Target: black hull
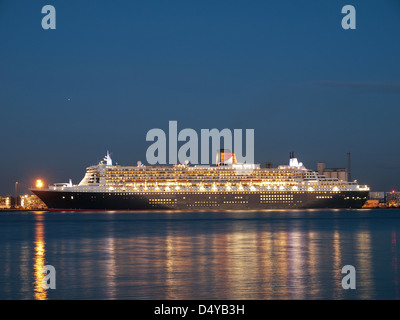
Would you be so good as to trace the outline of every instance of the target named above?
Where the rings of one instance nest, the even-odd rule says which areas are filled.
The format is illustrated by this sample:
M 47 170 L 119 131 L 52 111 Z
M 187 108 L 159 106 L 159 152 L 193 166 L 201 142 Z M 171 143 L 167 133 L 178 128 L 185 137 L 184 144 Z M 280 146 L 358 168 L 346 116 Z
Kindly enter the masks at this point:
M 287 192 L 281 191 L 259 192 L 167 192 L 158 193 L 150 192 L 145 193 L 137 192 L 104 193 L 96 192 L 66 192 L 43 190 L 32 190 L 50 209 L 57 210 L 252 210 L 275 209 L 298 209 L 347 208 L 361 208 L 367 200 L 368 191 L 322 192 Z

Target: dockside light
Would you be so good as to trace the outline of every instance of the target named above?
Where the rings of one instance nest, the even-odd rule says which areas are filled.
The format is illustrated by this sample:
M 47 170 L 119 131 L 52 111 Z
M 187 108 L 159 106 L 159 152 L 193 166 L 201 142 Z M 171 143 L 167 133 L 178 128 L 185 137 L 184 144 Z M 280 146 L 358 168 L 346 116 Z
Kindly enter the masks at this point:
M 40 188 L 39 189 L 43 187 L 43 185 L 44 185 L 42 180 L 38 179 L 37 181 L 36 179 L 36 188 Z

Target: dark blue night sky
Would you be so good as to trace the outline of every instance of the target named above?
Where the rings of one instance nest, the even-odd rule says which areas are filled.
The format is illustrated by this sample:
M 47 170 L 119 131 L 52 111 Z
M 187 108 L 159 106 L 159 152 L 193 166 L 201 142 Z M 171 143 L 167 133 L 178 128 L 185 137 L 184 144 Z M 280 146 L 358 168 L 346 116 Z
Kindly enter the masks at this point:
M 346 167 L 348 150 L 352 152 L 352 177 L 376 191 L 400 190 L 400 158 L 399 135 L 400 107 L 400 1 L 334 0 L 294 1 L 79 1 L 22 1 L 0 0 L 0 102 L 1 114 L 0 195 L 12 194 L 17 180 L 23 193 L 39 176 L 49 183 L 69 181 L 79 183 L 87 166 L 98 163 L 109 149 L 115 162 L 125 165 L 135 165 L 137 161 L 146 162 L 146 150 L 151 143 L 145 140 L 147 131 L 153 128 L 168 129 L 168 120 L 178 120 L 178 129 L 192 128 L 199 132 L 203 128 L 255 129 L 255 160 L 259 163 L 272 162 L 274 166 L 287 163 L 291 150 L 308 168 L 315 169 L 318 161 L 325 161 L 328 167 Z M 354 5 L 357 11 L 357 30 L 345 30 L 341 28 L 342 7 L 347 4 Z M 56 8 L 56 30 L 43 30 L 41 8 L 49 3 Z

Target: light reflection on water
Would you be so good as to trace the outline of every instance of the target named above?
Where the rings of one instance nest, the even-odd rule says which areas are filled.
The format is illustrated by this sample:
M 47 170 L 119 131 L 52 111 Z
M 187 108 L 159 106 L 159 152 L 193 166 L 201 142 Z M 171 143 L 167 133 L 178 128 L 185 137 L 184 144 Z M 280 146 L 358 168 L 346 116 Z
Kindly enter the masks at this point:
M 0 213 L 0 275 L 0 299 L 287 299 L 399 299 L 398 240 L 400 228 L 400 210 L 338 211 L 312 211 L 221 212 L 154 212 L 148 213 L 90 212 Z M 341 268 L 348 263 L 356 268 L 357 290 L 344 290 L 341 286 Z M 53 265 L 57 272 L 57 289 L 42 290 L 42 267 L 47 264 Z
M 45 265 L 45 245 L 44 222 L 44 215 L 41 213 L 37 213 L 35 216 L 35 240 L 34 245 L 35 245 L 34 268 L 35 279 L 34 298 L 37 300 L 47 300 L 47 290 L 43 288 L 43 279 L 44 275 L 43 272 L 43 268 Z

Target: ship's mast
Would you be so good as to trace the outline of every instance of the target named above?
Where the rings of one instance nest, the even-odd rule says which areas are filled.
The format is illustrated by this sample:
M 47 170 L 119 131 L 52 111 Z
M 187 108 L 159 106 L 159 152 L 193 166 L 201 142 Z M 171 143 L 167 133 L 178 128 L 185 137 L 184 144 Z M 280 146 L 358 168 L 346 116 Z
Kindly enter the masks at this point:
M 107 154 L 104 159 L 106 161 L 106 165 L 108 166 L 112 166 L 112 160 L 110 156 L 109 151 L 107 151 Z

